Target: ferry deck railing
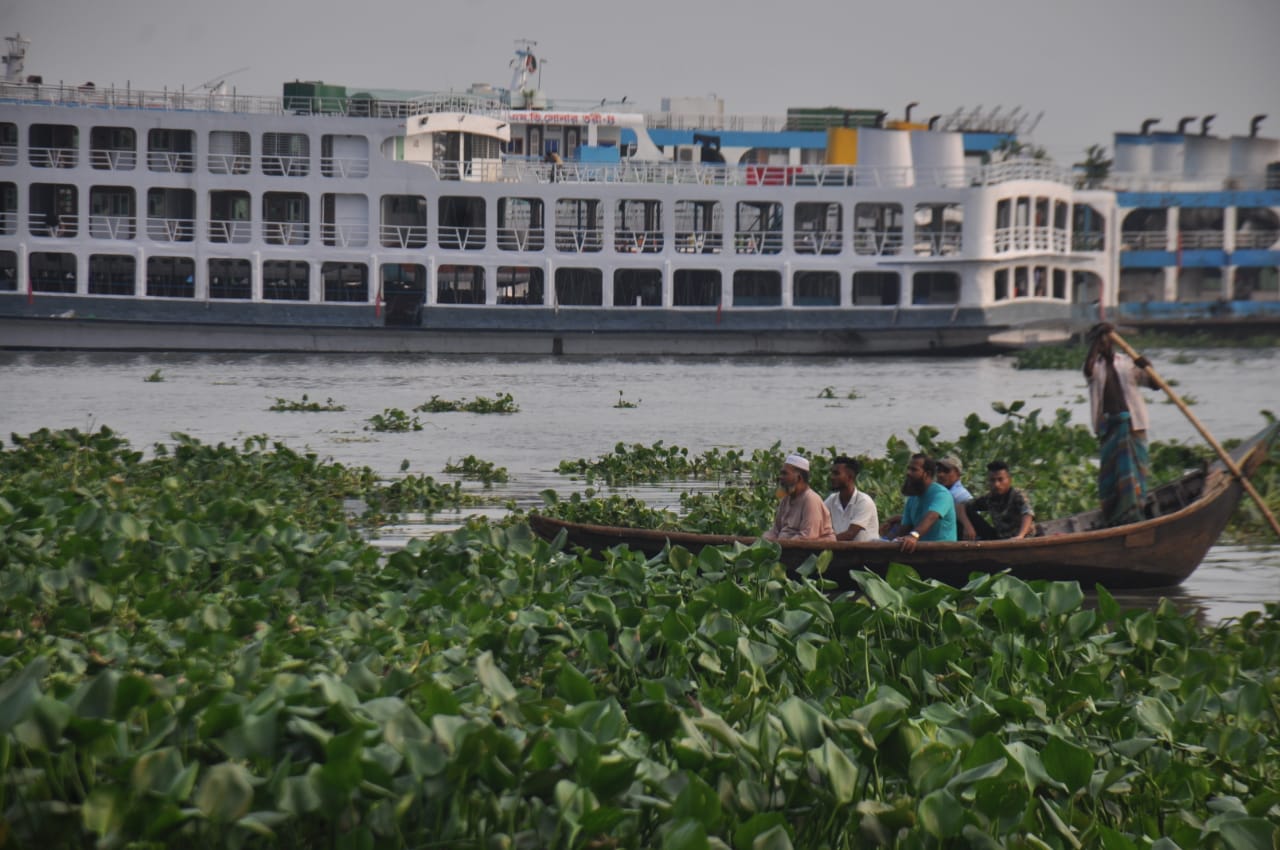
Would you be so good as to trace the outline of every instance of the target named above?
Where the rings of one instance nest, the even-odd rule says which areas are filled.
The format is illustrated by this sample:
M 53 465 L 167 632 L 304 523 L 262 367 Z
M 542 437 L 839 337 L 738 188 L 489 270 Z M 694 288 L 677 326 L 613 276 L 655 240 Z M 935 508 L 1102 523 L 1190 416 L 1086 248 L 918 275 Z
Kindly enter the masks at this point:
M 1280 231 L 1272 230 L 1237 230 L 1234 236 L 1235 249 L 1252 250 L 1263 250 L 1273 248 L 1280 239 Z
M 270 221 L 263 223 L 263 237 L 267 244 L 296 246 L 308 244 L 310 237 L 310 225 L 305 222 L 280 222 Z
M 351 178 L 363 178 L 368 177 L 370 170 L 370 158 L 338 157 L 322 157 L 320 162 L 321 174 L 326 177 Z
M 167 242 L 193 242 L 196 229 L 195 219 L 150 217 L 147 220 L 147 232 L 150 239 L 154 241 Z
M 18 149 L 16 145 L 0 145 L 0 166 L 6 166 L 15 165 L 18 161 Z
M 90 215 L 88 220 L 89 224 L 89 234 L 93 239 L 130 240 L 134 238 L 136 231 L 136 219 L 131 216 Z
M 68 169 L 77 167 L 78 156 L 76 148 L 52 147 L 31 147 L 28 151 L 28 159 L 30 164 L 35 167 Z
M 0 235 L 10 235 L 15 233 L 17 229 L 18 219 L 18 214 L 14 211 L 8 210 L 0 211 Z
M 881 231 L 859 230 L 854 232 L 854 251 L 860 255 L 896 255 L 901 252 L 904 242 L 902 230 Z
M 89 150 L 90 163 L 92 168 L 98 170 L 121 171 L 130 171 L 136 169 L 137 161 L 137 154 L 135 150 L 101 149 L 94 148 Z
M 241 220 L 210 220 L 209 225 L 209 240 L 214 243 L 231 244 L 241 244 L 250 242 L 252 237 L 252 222 Z
M 1167 250 L 1169 239 L 1167 232 L 1162 229 L 1154 231 L 1127 231 L 1121 233 L 1121 243 L 1123 248 L 1131 250 Z
M 250 155 L 240 154 L 209 153 L 207 161 L 209 172 L 215 174 L 226 174 L 241 175 L 250 173 L 252 166 L 252 159 Z
M 794 242 L 794 249 L 796 253 L 821 255 L 830 254 L 840 254 L 843 248 L 843 239 L 841 231 L 817 230 L 818 231 L 796 232 Z
M 28 213 L 28 223 L 29 231 L 33 236 L 55 238 L 69 238 L 74 237 L 78 234 L 79 226 L 79 216 L 71 214 L 52 214 L 40 211 Z
M 426 225 L 412 225 L 380 224 L 379 229 L 379 242 L 382 247 L 387 247 L 405 249 L 415 249 L 427 247 L 428 229 Z
M 321 224 L 321 239 L 326 246 L 347 247 L 364 247 L 368 245 L 370 229 L 368 223 L 332 223 L 326 222 Z
M 148 151 L 147 155 L 148 169 L 153 172 L 170 173 L 193 173 L 195 164 L 195 154 L 190 152 L 158 151 Z
M 500 250 L 508 251 L 529 252 L 543 250 L 545 243 L 545 229 L 529 227 L 521 228 L 498 227 L 496 234 L 497 245 Z

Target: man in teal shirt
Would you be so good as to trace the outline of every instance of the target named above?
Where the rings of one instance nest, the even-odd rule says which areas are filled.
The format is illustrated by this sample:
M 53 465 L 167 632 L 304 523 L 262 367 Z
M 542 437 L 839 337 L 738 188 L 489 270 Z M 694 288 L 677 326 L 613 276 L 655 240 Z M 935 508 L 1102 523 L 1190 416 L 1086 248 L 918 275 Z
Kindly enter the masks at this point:
M 916 454 L 911 457 L 902 489 L 907 498 L 903 513 L 896 527 L 894 540 L 900 544 L 901 552 L 914 552 L 918 541 L 957 541 L 957 524 L 954 499 L 948 489 L 935 481 L 936 463 L 924 454 Z

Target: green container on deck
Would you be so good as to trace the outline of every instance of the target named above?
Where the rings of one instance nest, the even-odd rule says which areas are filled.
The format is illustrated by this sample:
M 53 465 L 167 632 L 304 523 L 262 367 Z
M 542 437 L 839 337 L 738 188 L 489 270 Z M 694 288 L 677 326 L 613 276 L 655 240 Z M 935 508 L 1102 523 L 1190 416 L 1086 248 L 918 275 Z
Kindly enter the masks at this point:
M 341 85 L 331 85 L 318 81 L 294 81 L 283 84 L 284 107 L 288 111 L 302 113 L 346 114 L 348 101 L 346 87 Z
M 786 131 L 820 131 L 835 127 L 874 127 L 881 111 L 873 109 L 852 109 L 834 107 L 795 107 L 787 109 Z

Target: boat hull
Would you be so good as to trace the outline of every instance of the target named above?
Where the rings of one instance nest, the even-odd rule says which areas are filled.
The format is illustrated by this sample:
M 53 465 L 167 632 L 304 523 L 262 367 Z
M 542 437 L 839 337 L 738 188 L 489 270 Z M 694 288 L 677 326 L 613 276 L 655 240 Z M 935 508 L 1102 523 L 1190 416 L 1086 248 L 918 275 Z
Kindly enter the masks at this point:
M 858 589 L 851 572 L 863 569 L 883 575 L 893 563 L 907 564 L 925 578 L 960 586 L 976 573 L 1008 572 L 1024 580 L 1073 581 L 1119 589 L 1177 586 L 1192 573 L 1221 534 L 1244 493 L 1242 486 L 1219 461 L 1206 472 L 1194 472 L 1157 490 L 1156 504 L 1171 507 L 1168 513 L 1135 524 L 1112 528 L 1088 528 L 1097 521 L 1097 511 L 1042 525 L 1043 536 L 1022 540 L 922 543 L 909 555 L 892 542 L 851 543 L 796 540 L 779 543 L 779 559 L 793 576 L 811 558 L 829 552 L 832 558 L 822 577 L 834 582 L 838 593 Z M 575 524 L 534 515 L 530 519 L 531 528 L 542 537 L 553 540 L 563 533 L 568 544 L 597 552 L 621 545 L 655 556 L 671 545 L 697 550 L 709 545 L 754 544 L 757 538 Z M 1247 476 L 1266 459 L 1279 426 L 1272 425 L 1238 448 L 1233 455 Z

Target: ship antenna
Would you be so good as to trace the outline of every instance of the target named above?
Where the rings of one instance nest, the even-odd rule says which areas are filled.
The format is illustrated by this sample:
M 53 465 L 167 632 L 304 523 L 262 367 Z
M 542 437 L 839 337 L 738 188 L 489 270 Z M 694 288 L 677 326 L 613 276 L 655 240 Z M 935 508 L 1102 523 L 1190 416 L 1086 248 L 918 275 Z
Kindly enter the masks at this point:
M 20 82 L 24 70 L 26 54 L 26 49 L 29 45 L 30 41 L 22 37 L 19 32 L 14 35 L 6 37 L 9 47 L 3 61 L 6 67 L 5 76 L 5 82 Z

